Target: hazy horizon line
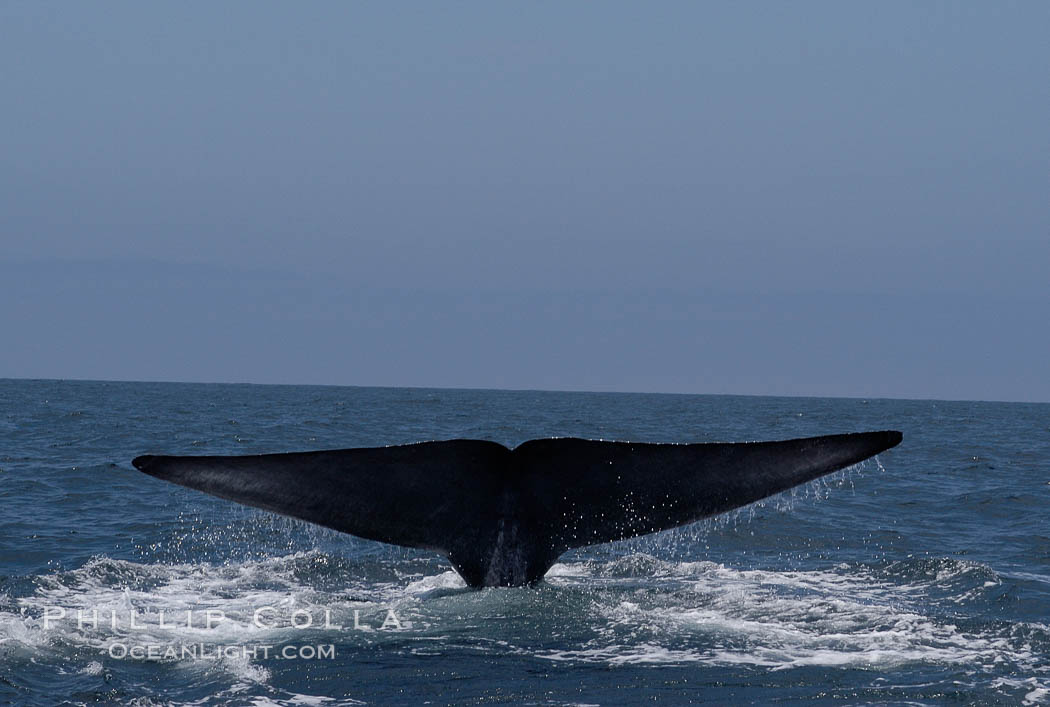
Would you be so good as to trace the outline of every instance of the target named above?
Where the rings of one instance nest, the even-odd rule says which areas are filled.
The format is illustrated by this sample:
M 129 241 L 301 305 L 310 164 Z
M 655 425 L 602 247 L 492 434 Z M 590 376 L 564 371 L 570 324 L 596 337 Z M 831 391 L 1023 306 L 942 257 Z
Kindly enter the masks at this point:
M 0 376 L 0 382 L 113 383 L 171 385 L 193 385 L 342 388 L 495 392 L 544 393 L 569 393 L 607 395 L 655 395 L 711 397 L 742 397 L 794 399 L 920 402 L 975 403 L 1029 405 L 1050 405 L 1050 401 L 1039 401 L 905 397 L 830 395 L 797 395 L 746 393 L 709 393 L 678 391 L 660 391 L 569 389 L 521 388 L 497 388 L 481 386 L 440 386 L 321 383 L 291 383 L 236 381 L 170 380 L 136 380 L 93 378 L 64 378 L 8 377 Z

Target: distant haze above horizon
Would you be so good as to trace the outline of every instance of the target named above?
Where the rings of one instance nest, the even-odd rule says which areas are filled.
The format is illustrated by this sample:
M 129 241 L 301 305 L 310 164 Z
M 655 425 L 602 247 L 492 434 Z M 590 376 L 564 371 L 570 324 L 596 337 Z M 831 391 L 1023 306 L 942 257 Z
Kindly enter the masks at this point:
M 239 1 L 226 3 L 68 5 L 12 2 L 0 5 L 0 165 L 0 377 L 188 381 L 1029 401 L 1050 401 L 1050 42 L 1050 5 L 1041 2 L 809 3 L 396 4 L 323 2 L 300 6 Z

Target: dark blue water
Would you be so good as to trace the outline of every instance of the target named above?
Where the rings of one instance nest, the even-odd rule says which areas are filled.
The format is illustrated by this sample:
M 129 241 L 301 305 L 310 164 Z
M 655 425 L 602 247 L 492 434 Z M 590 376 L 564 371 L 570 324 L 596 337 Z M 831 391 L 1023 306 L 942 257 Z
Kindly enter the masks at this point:
M 1050 405 L 915 401 L 0 380 L 0 701 L 23 703 L 245 704 L 443 703 L 619 704 L 655 699 L 673 702 L 1046 703 L 1050 698 Z M 903 430 L 904 444 L 862 465 L 734 514 L 655 536 L 577 551 L 562 558 L 539 588 L 469 591 L 439 556 L 363 541 L 165 484 L 132 470 L 129 460 L 140 453 L 246 453 L 379 445 L 458 437 L 489 439 L 510 445 L 542 435 L 680 442 L 771 439 L 886 428 Z

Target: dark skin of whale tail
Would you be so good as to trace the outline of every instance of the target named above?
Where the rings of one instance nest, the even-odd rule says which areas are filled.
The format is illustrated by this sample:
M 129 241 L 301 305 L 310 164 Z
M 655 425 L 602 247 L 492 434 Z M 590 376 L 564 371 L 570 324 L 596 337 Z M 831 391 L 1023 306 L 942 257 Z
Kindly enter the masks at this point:
M 519 586 L 538 582 L 561 554 L 569 549 L 662 531 L 729 511 L 862 461 L 900 443 L 901 432 L 882 431 L 767 442 L 675 444 L 616 442 L 563 438 L 529 440 L 512 450 L 494 442 L 462 439 L 386 447 L 242 456 L 139 456 L 132 465 L 149 475 L 226 499 L 311 522 L 362 538 L 443 553 L 471 587 Z

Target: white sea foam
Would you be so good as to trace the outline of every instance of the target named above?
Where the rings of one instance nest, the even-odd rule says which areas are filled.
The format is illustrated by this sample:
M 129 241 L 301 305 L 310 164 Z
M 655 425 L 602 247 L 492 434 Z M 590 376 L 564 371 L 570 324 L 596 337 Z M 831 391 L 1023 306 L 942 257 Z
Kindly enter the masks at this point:
M 194 564 L 152 565 L 96 557 L 77 570 L 37 577 L 38 591 L 14 601 L 15 610 L 0 611 L 0 642 L 8 652 L 20 652 L 30 657 L 89 648 L 104 656 L 124 658 L 130 646 L 155 646 L 157 656 L 144 659 L 174 661 L 211 669 L 218 668 L 240 680 L 255 683 L 268 681 L 269 674 L 249 651 L 216 651 L 215 646 L 245 647 L 327 642 L 335 630 L 353 629 L 358 623 L 369 629 L 381 624 L 387 609 L 398 609 L 405 626 L 413 625 L 403 608 L 415 600 L 388 585 L 374 585 L 350 596 L 317 590 L 297 578 L 297 569 L 317 558 L 320 553 L 300 553 L 285 557 L 227 565 Z M 100 674 L 103 665 L 93 660 L 83 670 L 90 674 Z
M 103 671 L 103 667 L 101 663 L 97 661 L 92 661 L 78 672 L 82 674 L 91 675 L 100 675 Z
M 254 697 L 247 703 L 253 707 L 311 707 L 338 704 L 367 704 L 359 701 L 343 698 L 338 701 L 333 698 L 322 696 L 315 696 L 300 694 L 296 694 L 284 699 L 277 699 L 266 697 Z
M 972 633 L 947 620 L 927 615 L 927 594 L 931 587 L 973 570 L 967 563 L 951 563 L 927 579 L 902 582 L 879 576 L 871 570 L 843 565 L 828 570 L 794 571 L 739 570 L 708 562 L 672 563 L 634 556 L 617 562 L 656 564 L 656 575 L 673 578 L 663 592 L 644 591 L 618 595 L 608 592 L 594 602 L 594 612 L 608 623 L 598 631 L 599 636 L 581 647 L 541 652 L 542 657 L 558 661 L 602 662 L 612 665 L 657 663 L 761 666 L 773 671 L 804 666 L 880 668 L 909 663 L 958 664 L 989 669 L 1007 662 L 1026 673 L 1048 675 L 1050 669 L 1022 633 L 1032 630 L 1050 636 L 1050 627 L 1033 624 Z M 555 573 L 562 581 L 581 572 L 585 565 L 574 565 L 572 570 Z M 608 566 L 593 573 L 609 576 Z
M 455 572 L 451 570 L 440 574 L 431 576 L 425 576 L 418 580 L 410 582 L 403 590 L 405 594 L 412 596 L 425 596 L 442 590 L 461 590 L 467 587 L 466 582 Z
M 1041 624 L 983 622 L 960 625 L 933 609 L 933 602 L 952 601 L 945 588 L 969 594 L 992 590 L 1000 581 L 988 568 L 973 562 L 945 560 L 904 561 L 879 568 L 842 564 L 817 570 L 789 571 L 732 568 L 708 561 L 670 562 L 639 553 L 604 563 L 592 560 L 557 563 L 547 575 L 548 591 L 467 592 L 461 578 L 452 571 L 385 582 L 346 579 L 345 585 L 318 589 L 316 568 L 330 561 L 323 553 L 311 552 L 228 565 L 196 564 L 151 565 L 97 557 L 76 570 L 40 576 L 34 594 L 0 603 L 0 641 L 6 654 L 59 663 L 92 648 L 104 656 L 116 644 L 129 641 L 174 646 L 201 643 L 233 645 L 301 643 L 326 635 L 323 628 L 294 629 L 295 617 L 310 613 L 318 625 L 326 610 L 333 625 L 353 625 L 355 610 L 380 622 L 389 607 L 416 626 L 407 636 L 413 654 L 432 655 L 463 650 L 530 655 L 549 660 L 608 664 L 752 666 L 774 671 L 809 666 L 879 669 L 914 663 L 957 665 L 988 674 L 1009 674 L 1016 684 L 1000 683 L 1033 704 L 1046 702 L 1050 683 L 1044 651 L 1050 628 Z M 177 659 L 178 669 L 222 671 L 232 677 L 235 687 L 269 682 L 269 672 L 249 656 Z M 553 628 L 566 639 L 556 646 L 540 648 L 513 631 L 519 616 L 536 617 L 524 623 L 549 637 Z M 324 704 L 286 693 L 259 698 L 258 704 Z M 105 657 L 72 668 L 90 676 L 105 673 Z M 76 610 L 99 611 L 100 621 L 78 624 Z M 203 619 L 208 609 L 223 612 L 210 628 Z M 254 611 L 268 606 L 264 626 L 256 625 Z M 491 625 L 509 626 L 497 636 L 484 636 Z M 46 611 L 62 607 L 66 615 L 45 620 Z M 356 635 L 367 641 L 377 640 L 375 631 Z M 186 623 L 185 611 L 193 611 L 194 622 Z
M 1048 584 L 1050 584 L 1050 575 L 1036 573 L 1016 571 L 1008 572 L 1008 576 L 1026 580 Z
M 1022 704 L 1031 705 L 1050 704 L 1050 679 L 1029 678 L 1025 679 L 1014 679 L 1002 677 L 996 679 L 992 684 L 993 689 L 1006 687 L 1014 691 L 1026 690 Z

